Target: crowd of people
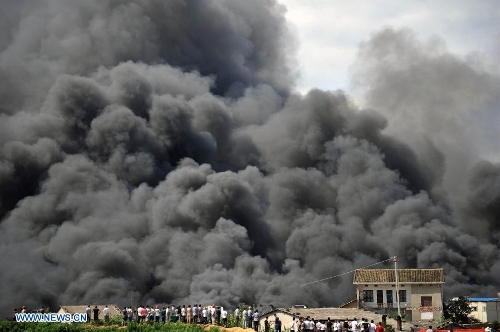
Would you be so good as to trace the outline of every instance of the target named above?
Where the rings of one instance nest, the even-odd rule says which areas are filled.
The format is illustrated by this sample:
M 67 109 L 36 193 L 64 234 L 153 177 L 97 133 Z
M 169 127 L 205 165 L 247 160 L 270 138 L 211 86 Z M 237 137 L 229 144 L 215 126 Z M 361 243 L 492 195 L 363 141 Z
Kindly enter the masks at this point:
M 200 303 L 195 305 L 169 306 L 145 306 L 141 305 L 135 310 L 130 307 L 124 307 L 122 310 L 122 324 L 125 325 L 129 322 L 135 321 L 139 324 L 144 324 L 177 322 L 177 321 L 189 324 L 213 324 L 228 327 L 228 319 L 229 315 L 227 311 L 224 307 L 214 305 L 202 307 Z
M 363 318 L 359 321 L 355 318 L 350 320 L 346 318 L 345 320 L 332 320 L 328 317 L 326 321 L 316 320 L 308 316 L 309 317 L 300 317 L 297 319 L 294 317 L 289 328 L 291 332 L 383 332 L 386 330 L 380 321 L 377 326 L 372 319 L 369 323 L 367 319 Z M 264 330 L 265 332 L 269 331 L 264 324 Z M 275 331 L 281 331 L 275 328 Z
M 136 311 L 129 307 L 124 307 L 122 311 L 122 320 L 124 325 L 131 321 L 135 321 L 140 324 L 144 324 L 177 322 L 177 321 L 189 324 L 212 324 L 227 327 L 231 327 L 235 326 L 244 328 L 253 329 L 257 331 L 270 332 L 272 327 L 275 332 L 280 332 L 285 329 L 291 332 L 384 332 L 384 327 L 381 321 L 376 325 L 373 320 L 369 321 L 364 318 L 358 321 L 357 319 L 333 320 L 329 318 L 325 321 L 319 320 L 309 317 L 293 317 L 290 326 L 282 326 L 282 322 L 276 314 L 273 316 L 268 316 L 261 322 L 261 313 L 256 309 L 254 310 L 251 306 L 243 308 L 237 308 L 229 314 L 226 308 L 214 305 L 202 307 L 200 303 L 195 305 L 171 306 L 139 306 Z M 229 317 L 232 317 L 231 322 L 227 322 Z
M 181 322 L 189 324 L 211 324 L 226 327 L 239 327 L 269 332 L 273 326 L 275 332 L 280 332 L 285 329 L 291 332 L 384 332 L 384 327 L 381 321 L 376 325 L 373 320 L 369 321 L 364 318 L 358 321 L 357 319 L 333 320 L 329 318 L 325 321 L 315 319 L 311 317 L 293 317 L 290 326 L 283 327 L 281 321 L 277 315 L 271 316 L 266 316 L 261 326 L 259 310 L 255 309 L 251 306 L 235 309 L 230 315 L 224 307 L 215 305 L 205 306 L 197 304 L 177 306 L 169 305 L 140 306 L 134 310 L 131 306 L 121 309 L 122 319 L 122 325 L 126 325 L 131 322 L 142 324 Z M 93 309 L 89 304 L 85 310 L 88 323 L 92 319 L 97 322 L 101 311 L 96 305 Z M 103 310 L 104 323 L 110 323 L 110 310 L 106 305 Z M 29 312 L 48 312 L 46 308 Z M 26 313 L 27 309 L 24 305 L 19 312 Z M 14 309 L 13 318 L 18 311 Z M 231 322 L 227 321 L 231 317 Z
M 33 309 L 29 310 L 25 307 L 27 306 L 22 306 L 19 311 L 16 307 L 14 310 L 13 310 L 11 319 L 14 320 L 15 320 L 15 315 L 18 313 L 49 313 L 50 311 L 50 309 L 48 308 L 42 307 L 38 309 Z

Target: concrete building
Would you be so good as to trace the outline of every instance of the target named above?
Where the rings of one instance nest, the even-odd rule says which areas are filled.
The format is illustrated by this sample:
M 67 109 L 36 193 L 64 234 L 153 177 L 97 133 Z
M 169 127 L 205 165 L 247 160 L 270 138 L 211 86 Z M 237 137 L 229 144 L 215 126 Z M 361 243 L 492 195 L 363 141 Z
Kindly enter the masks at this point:
M 398 274 L 397 277 L 394 269 L 357 269 L 354 274 L 354 278 L 353 282 L 357 288 L 357 297 L 358 307 L 380 313 L 397 313 L 398 309 L 398 297 L 396 296 L 397 290 L 399 295 L 399 304 L 401 315 L 405 317 L 407 321 L 416 320 L 427 320 L 440 319 L 442 312 L 442 287 L 445 281 L 443 269 L 397 269 Z
M 470 316 L 484 323 L 496 321 L 500 321 L 500 298 L 481 298 L 469 297 L 470 306 L 472 309 Z

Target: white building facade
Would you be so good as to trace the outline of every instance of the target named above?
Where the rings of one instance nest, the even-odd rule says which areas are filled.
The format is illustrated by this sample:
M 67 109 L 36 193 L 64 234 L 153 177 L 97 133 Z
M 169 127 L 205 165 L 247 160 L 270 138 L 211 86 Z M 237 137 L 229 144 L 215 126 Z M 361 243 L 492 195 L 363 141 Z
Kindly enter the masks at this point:
M 398 302 L 401 315 L 406 317 L 407 320 L 428 320 L 439 319 L 442 314 L 442 287 L 444 283 L 444 269 L 398 269 L 398 278 L 396 278 L 395 269 L 359 269 L 355 271 L 353 283 L 357 286 L 357 293 L 358 307 L 377 312 L 394 313 L 398 313 Z
M 484 323 L 496 321 L 500 321 L 500 298 L 475 298 L 472 297 L 468 298 L 472 311 L 469 315 Z

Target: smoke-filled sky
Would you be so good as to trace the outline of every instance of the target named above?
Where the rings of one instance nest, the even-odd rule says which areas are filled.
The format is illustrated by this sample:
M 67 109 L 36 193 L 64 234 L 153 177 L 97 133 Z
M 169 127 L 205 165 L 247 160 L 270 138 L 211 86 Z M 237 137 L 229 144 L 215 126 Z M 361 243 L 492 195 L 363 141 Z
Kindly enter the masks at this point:
M 286 7 L 271 0 L 242 1 L 222 0 L 122 0 L 2 0 L 0 15 L 0 310 L 3 317 L 22 304 L 32 307 L 96 303 L 138 304 L 169 303 L 219 303 L 230 307 L 242 302 L 283 306 L 300 303 L 312 306 L 332 306 L 355 298 L 351 275 L 301 288 L 304 282 L 325 278 L 398 255 L 404 268 L 445 268 L 446 278 L 445 298 L 462 295 L 495 295 L 500 289 L 500 185 L 499 142 L 500 76 L 497 62 L 476 52 L 465 56 L 449 50 L 441 38 L 422 39 L 410 26 L 373 26 L 359 43 L 350 70 L 357 93 L 312 88 L 300 95 L 299 37 L 287 21 Z

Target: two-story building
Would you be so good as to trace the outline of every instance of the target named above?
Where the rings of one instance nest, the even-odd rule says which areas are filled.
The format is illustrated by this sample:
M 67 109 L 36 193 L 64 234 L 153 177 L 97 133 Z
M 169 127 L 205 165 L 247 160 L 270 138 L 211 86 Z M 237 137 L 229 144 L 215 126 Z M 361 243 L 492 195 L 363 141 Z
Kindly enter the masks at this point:
M 357 269 L 354 274 L 354 283 L 357 288 L 357 297 L 358 307 L 376 312 L 397 313 L 398 301 L 401 314 L 405 316 L 407 320 L 427 320 L 440 319 L 442 312 L 442 306 L 443 300 L 442 287 L 445 281 L 443 269 L 397 269 L 397 279 L 395 269 Z M 395 295 L 398 289 L 399 297 Z

